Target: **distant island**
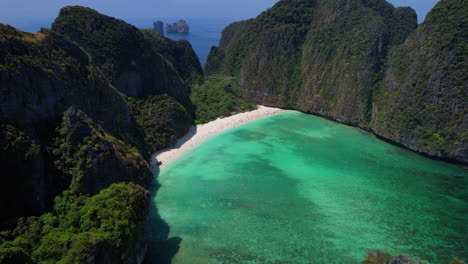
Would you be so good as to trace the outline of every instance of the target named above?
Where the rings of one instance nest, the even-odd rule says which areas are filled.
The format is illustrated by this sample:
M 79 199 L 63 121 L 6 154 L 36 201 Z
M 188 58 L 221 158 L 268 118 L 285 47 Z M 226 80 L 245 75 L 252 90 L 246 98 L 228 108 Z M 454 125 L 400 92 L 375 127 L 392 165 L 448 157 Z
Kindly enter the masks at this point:
M 169 33 L 189 33 L 189 26 L 187 22 L 183 20 L 181 20 L 177 22 L 172 24 L 167 24 L 166 27 L 166 32 Z
M 164 36 L 164 23 L 161 21 L 157 21 L 153 23 L 153 31 L 163 36 Z

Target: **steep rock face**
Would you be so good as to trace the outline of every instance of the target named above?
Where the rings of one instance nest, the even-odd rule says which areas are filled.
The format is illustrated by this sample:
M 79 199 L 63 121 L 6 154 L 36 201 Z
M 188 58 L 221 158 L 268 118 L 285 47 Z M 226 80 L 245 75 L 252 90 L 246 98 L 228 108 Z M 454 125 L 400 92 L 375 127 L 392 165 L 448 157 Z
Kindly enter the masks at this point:
M 154 96 L 167 94 L 184 106 L 189 116 L 194 116 L 193 108 L 190 98 L 190 85 L 199 83 L 203 81 L 203 72 L 198 58 L 188 41 L 174 41 L 166 38 L 150 30 L 141 30 L 120 20 L 100 14 L 92 9 L 76 6 L 63 8 L 59 16 L 53 24 L 52 28 L 66 35 L 85 49 L 91 55 L 93 64 L 105 75 L 109 82 L 126 95 L 139 100 L 144 100 Z M 192 123 L 192 119 L 181 118 L 180 122 L 185 122 L 182 131 L 180 126 L 171 128 L 177 133 L 173 134 L 166 131 L 166 137 L 173 137 L 174 135 L 185 134 Z M 149 157 L 149 152 L 154 142 L 144 142 L 148 145 L 143 146 L 137 142 L 131 142 L 143 150 L 145 157 Z M 147 133 L 145 124 L 139 124 L 142 140 Z M 160 116 L 166 116 L 170 113 L 160 112 Z M 165 143 L 157 146 L 169 146 Z
M 153 31 L 161 35 L 162 36 L 164 36 L 164 23 L 162 21 L 158 21 L 153 23 Z
M 0 178 L 1 182 L 0 189 L 0 211 L 8 213 L 2 213 L 0 217 L 0 230 L 16 225 L 16 217 L 28 214 L 29 212 L 40 213 L 42 205 L 34 199 L 39 194 L 29 195 L 35 193 L 34 178 L 36 166 L 35 162 L 40 154 L 39 151 L 39 146 L 33 143 L 32 139 L 19 129 L 9 124 L 0 124 L 0 169 L 2 172 Z
M 264 104 L 298 109 L 302 111 L 320 114 L 339 121 L 356 125 L 366 126 L 370 120 L 372 88 L 376 81 L 386 54 L 389 43 L 401 41 L 412 30 L 416 27 L 416 19 L 414 11 L 406 8 L 403 12 L 382 0 L 363 1 L 285 0 L 279 2 L 272 8 L 253 19 L 232 24 L 223 31 L 223 36 L 219 47 L 212 50 L 205 69 L 207 73 L 220 73 L 239 77 L 240 86 L 244 96 Z M 405 24 L 399 20 L 404 17 Z
M 466 29 L 468 25 L 468 6 L 464 1 L 452 0 L 443 0 L 437 4 L 427 17 L 425 22 L 400 45 L 394 47 L 390 50 L 385 75 L 379 90 L 375 93 L 373 107 L 373 130 L 381 136 L 402 144 L 416 151 L 440 158 L 446 158 L 468 163 L 468 51 L 466 47 L 468 36 Z
M 13 120 L 17 123 L 30 126 L 40 123 L 47 119 L 60 119 L 64 111 L 71 105 L 81 109 L 94 118 L 101 121 L 106 128 L 117 131 L 127 129 L 133 125 L 130 113 L 124 99 L 119 92 L 109 85 L 96 68 L 91 65 L 87 54 L 79 47 L 63 36 L 52 31 L 46 30 L 33 34 L 18 31 L 12 27 L 0 25 L 0 86 L 2 90 L 0 96 L 0 121 Z M 108 118 L 110 112 L 114 114 L 113 118 Z
M 103 72 L 111 84 L 128 96 L 143 99 L 150 95 L 167 94 L 173 97 L 191 110 L 191 105 L 189 97 L 190 89 L 183 81 L 174 68 L 155 48 L 145 37 L 139 29 L 120 20 L 103 15 L 92 9 L 76 6 L 62 8 L 59 15 L 52 25 L 52 29 L 65 35 L 76 42 L 91 54 L 93 63 Z
M 406 7 L 399 7 L 394 10 L 393 14 L 390 18 L 390 24 L 392 25 L 390 29 L 392 32 L 392 38 L 390 41 L 390 45 L 396 45 L 402 43 L 406 38 L 416 27 L 415 21 L 417 21 L 417 16 L 415 12 L 412 8 Z
M 64 113 L 63 122 L 58 130 L 59 132 L 54 144 L 54 153 L 57 157 L 56 163 L 58 168 L 63 174 L 68 176 L 69 186 L 70 190 L 79 193 L 97 194 L 101 190 L 106 188 L 116 182 L 133 182 L 146 187 L 151 181 L 152 177 L 148 163 L 143 157 L 136 148 L 129 145 L 123 141 L 116 138 L 107 132 L 98 124 L 81 111 L 71 108 Z
M 416 13 L 410 8 L 395 8 L 384 0 L 347 0 L 331 1 L 283 0 L 254 19 L 234 23 L 224 29 L 220 46 L 212 48 L 205 69 L 206 74 L 222 74 L 236 77 L 243 96 L 256 102 L 268 105 L 295 109 L 324 116 L 333 120 L 371 130 L 382 137 L 429 156 L 464 162 L 468 162 L 467 137 L 467 52 L 464 44 L 467 39 L 466 5 L 461 1 L 443 0 L 436 6 L 427 19 L 416 31 Z
M 176 70 L 181 78 L 188 84 L 199 84 L 203 82 L 203 71 L 198 57 L 191 45 L 187 40 L 181 40 L 177 41 L 165 38 L 148 30 L 142 30 L 142 32 L 158 53 L 162 55 L 165 59 L 169 61 Z
M 43 30 L 35 34 L 25 33 L 8 26 L 0 25 L 0 82 L 2 89 L 0 96 L 0 125 L 8 131 L 2 137 L 5 142 L 12 140 L 16 144 L 6 145 L 1 153 L 9 157 L 1 161 L 1 166 L 5 168 L 3 187 L 9 192 L 23 190 L 21 199 L 16 199 L 12 206 L 24 210 L 10 210 L 9 219 L 16 219 L 21 216 L 39 213 L 50 208 L 52 198 L 70 187 L 71 180 L 56 168 L 56 159 L 51 151 L 56 134 L 55 129 L 59 124 L 65 110 L 70 107 L 79 110 L 99 124 L 99 128 L 115 142 L 125 141 L 135 145 L 144 141 L 143 137 L 139 138 L 136 124 L 131 115 L 127 104 L 122 95 L 106 81 L 102 74 L 90 62 L 88 54 L 64 36 L 53 31 Z M 135 181 L 143 184 L 151 181 L 152 177 L 147 162 L 139 160 L 144 163 L 138 172 L 141 178 L 137 180 L 131 176 L 135 170 L 121 162 L 107 163 L 108 167 L 116 166 L 119 170 L 86 171 L 83 179 L 90 179 L 94 173 L 105 179 L 100 182 L 88 182 L 82 191 L 93 193 L 115 181 Z M 106 154 L 111 147 L 111 143 L 107 142 L 107 149 L 99 149 L 94 152 L 95 156 L 87 157 L 97 162 L 100 154 Z M 2 226 L 13 223 L 2 218 Z M 34 150 L 34 155 L 29 155 L 30 150 Z
M 72 35 L 66 36 L 54 30 L 42 30 L 35 34 L 25 33 L 8 26 L 0 25 L 0 126 L 1 210 L 6 213 L 0 217 L 0 229 L 13 228 L 19 218 L 15 232 L 0 232 L 0 262 L 12 257 L 23 262 L 81 262 L 142 263 L 146 250 L 142 217 L 135 218 L 137 214 L 147 215 L 148 203 L 140 203 L 135 207 L 132 203 L 141 196 L 143 188 L 133 184 L 124 194 L 109 186 L 116 182 L 133 182 L 146 186 L 153 177 L 146 159 L 152 150 L 153 138 L 163 139 L 164 143 L 155 147 L 166 146 L 187 131 L 192 122 L 188 84 L 198 82 L 203 78 L 199 62 L 184 68 L 184 63 L 190 63 L 197 59 L 189 43 L 153 40 L 134 27 L 85 8 L 73 7 L 63 9 L 62 16 L 53 25 Z M 79 209 L 88 194 L 108 193 L 92 197 L 97 204 Z M 135 85 L 119 81 L 132 71 L 136 71 Z M 135 111 L 130 111 L 128 103 L 141 106 L 142 122 Z M 53 198 L 66 212 L 62 215 L 56 207 L 52 212 Z M 112 208 L 114 195 L 120 197 L 118 208 Z M 155 118 L 160 126 L 151 127 Z M 63 229 L 59 222 L 71 225 Z M 97 211 L 105 213 L 94 219 Z M 46 211 L 50 212 L 38 217 L 30 215 L 38 215 Z M 75 22 L 70 17 L 84 19 Z M 62 191 L 66 197 L 60 202 Z M 79 213 L 82 220 L 76 221 Z M 158 44 L 172 47 L 154 46 Z M 112 214 L 120 210 L 124 213 Z M 117 228 L 110 231 L 109 226 Z

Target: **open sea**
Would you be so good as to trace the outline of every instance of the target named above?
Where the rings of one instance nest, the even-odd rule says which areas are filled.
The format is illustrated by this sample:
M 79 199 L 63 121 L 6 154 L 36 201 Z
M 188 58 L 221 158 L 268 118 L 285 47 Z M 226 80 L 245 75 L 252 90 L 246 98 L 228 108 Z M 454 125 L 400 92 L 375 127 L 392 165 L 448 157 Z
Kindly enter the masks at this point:
M 150 229 L 153 240 L 168 234 L 167 242 L 153 246 L 153 252 L 164 252 L 173 256 L 159 256 L 157 263 L 189 264 L 258 264 L 262 263 L 315 264 L 357 264 L 365 258 L 365 251 L 379 249 L 395 254 L 403 254 L 424 259 L 434 264 L 448 264 L 452 256 L 468 260 L 468 180 L 452 176 L 463 171 L 461 166 L 429 159 L 399 147 L 383 142 L 372 135 L 355 128 L 335 123 L 315 116 L 294 112 L 286 112 L 262 119 L 228 131 L 204 143 L 165 168 L 157 175 L 160 186 L 153 186 L 151 190 L 156 196 L 151 210 Z
M 212 46 L 218 46 L 222 30 L 231 23 L 241 19 L 205 18 L 160 18 L 156 19 L 146 18 L 135 18 L 131 19 L 122 19 L 125 21 L 139 28 L 145 29 L 153 27 L 153 21 L 160 20 L 166 23 L 173 23 L 183 19 L 190 25 L 190 33 L 186 34 L 166 34 L 165 36 L 172 39 L 177 40 L 185 39 L 189 41 L 197 54 L 203 67 L 205 63 Z M 53 20 L 34 20 L 30 21 L 27 20 L 23 21 L 10 23 L 11 25 L 21 30 L 33 33 L 36 32 L 42 28 L 50 28 Z

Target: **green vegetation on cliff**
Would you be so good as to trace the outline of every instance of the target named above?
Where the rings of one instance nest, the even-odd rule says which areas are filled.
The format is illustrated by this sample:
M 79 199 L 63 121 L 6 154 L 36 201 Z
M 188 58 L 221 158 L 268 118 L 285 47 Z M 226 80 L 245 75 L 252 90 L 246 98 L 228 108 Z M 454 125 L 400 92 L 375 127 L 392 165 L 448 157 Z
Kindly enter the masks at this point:
M 468 49 L 466 45 L 468 34 L 466 30 L 468 23 L 468 7 L 463 1 L 451 0 L 443 0 L 437 4 L 427 17 L 424 23 L 414 32 L 408 38 L 403 44 L 393 47 L 390 51 L 388 58 L 386 75 L 374 98 L 374 108 L 373 129 L 382 136 L 403 144 L 415 150 L 430 154 L 437 157 L 448 157 L 462 161 L 468 162 L 468 132 L 467 127 L 468 103 Z
M 67 183 L 70 185 L 65 188 L 77 193 L 85 193 L 94 194 L 105 188 L 114 182 L 127 181 L 131 181 L 146 186 L 151 182 L 152 178 L 148 163 L 136 148 L 129 145 L 123 141 L 116 138 L 107 132 L 93 120 L 88 117 L 81 111 L 77 111 L 70 109 L 65 112 L 63 121 L 61 125 L 58 129 L 58 135 L 55 139 L 53 153 L 56 157 L 54 163 L 57 168 L 63 174 L 62 184 Z
M 144 100 L 138 100 L 131 98 L 127 99 L 133 116 L 138 124 L 142 129 L 144 136 L 145 142 L 150 146 L 152 151 L 155 151 L 170 146 L 176 142 L 176 140 L 186 134 L 192 123 L 192 117 L 182 105 L 171 97 L 164 95 L 150 97 Z
M 133 146 L 141 145 L 136 127 L 124 97 L 108 83 L 98 69 L 91 64 L 88 54 L 80 47 L 61 34 L 50 30 L 43 30 L 35 34 L 25 33 L 8 26 L 0 25 L 0 84 L 2 88 L 2 101 L 0 105 L 0 123 L 13 126 L 23 133 L 35 144 L 38 151 L 26 161 L 20 160 L 3 165 L 8 159 L 2 159 L 2 166 L 8 167 L 3 186 L 11 191 L 24 187 L 30 186 L 29 192 L 23 192 L 22 199 L 15 199 L 13 205 L 20 209 L 11 210 L 11 218 L 39 213 L 51 208 L 50 204 L 54 197 L 69 188 L 73 178 L 93 179 L 82 191 L 86 193 L 94 193 L 116 181 L 133 181 L 143 184 L 150 182 L 152 178 L 147 162 L 138 157 L 139 162 L 130 162 L 125 158 L 118 158 L 117 154 L 131 150 L 138 152 Z M 81 124 L 64 123 L 63 127 L 75 125 L 88 133 L 74 133 L 72 141 L 67 138 L 73 133 L 72 129 L 56 134 L 55 128 L 62 125 L 63 113 L 71 107 L 87 118 L 73 119 Z M 59 164 L 69 164 L 77 163 L 71 167 L 80 167 L 82 171 L 61 170 Z M 58 141 L 62 141 L 56 148 L 64 147 L 57 152 L 64 157 L 53 155 L 54 141 Z M 106 163 L 102 158 L 102 153 L 111 152 Z M 84 160 L 90 160 L 88 170 L 84 169 Z M 16 179 L 25 179 L 18 186 Z M 15 152 L 27 149 L 16 148 Z M 92 148 L 88 141 L 95 143 Z M 102 131 L 95 134 L 89 131 Z M 63 163 L 62 158 L 70 162 Z M 16 155 L 24 155 L 23 151 Z M 16 173 L 22 175 L 17 178 Z
M 34 34 L 19 31 L 9 26 L 0 25 L 0 85 L 2 89 L 2 102 L 0 106 L 0 119 L 16 123 L 21 126 L 31 126 L 38 130 L 46 123 L 60 121 L 64 111 L 72 106 L 83 111 L 91 117 L 102 122 L 103 127 L 122 138 L 124 134 L 131 133 L 133 124 L 129 118 L 130 114 L 126 102 L 120 93 L 108 83 L 99 70 L 91 64 L 88 54 L 80 47 L 61 34 L 50 30 L 43 30 Z M 48 124 L 44 128 L 50 137 L 50 127 L 58 124 Z M 113 118 L 108 118 L 111 111 Z
M 219 73 L 234 76 L 239 76 L 246 62 L 251 56 L 256 46 L 268 41 L 272 42 L 281 41 L 283 37 L 293 41 L 292 46 L 298 45 L 301 40 L 299 38 L 306 33 L 314 12 L 315 0 L 288 0 L 286 1 L 280 1 L 271 9 L 260 14 L 257 18 L 234 23 L 223 30 L 222 37 L 219 48 L 214 48 L 210 54 L 205 69 L 207 74 Z M 289 50 L 278 50 L 273 55 L 279 59 L 284 56 L 291 55 Z M 278 43 L 270 43 L 276 47 L 287 48 Z M 280 36 L 274 35 L 284 31 L 288 31 Z M 264 49 L 269 48 L 265 44 Z M 271 76 L 275 75 L 272 72 Z M 297 47 L 290 47 L 294 49 Z M 297 58 L 290 58 L 293 60 Z
M 184 80 L 190 85 L 195 84 L 199 84 L 203 82 L 203 71 L 198 57 L 190 44 L 187 40 L 183 40 L 175 41 L 164 37 L 151 30 L 141 30 L 145 36 L 146 39 L 150 41 L 152 45 L 164 58 L 170 62 L 177 71 L 183 80 Z
M 255 109 L 255 105 L 244 99 L 236 93 L 237 82 L 233 78 L 222 76 L 210 76 L 204 83 L 203 85 L 195 86 L 191 98 L 195 107 L 196 121 L 197 124 L 206 123 L 219 117 L 229 116 L 241 112 L 243 112 Z
M 288 0 L 279 2 L 256 18 L 232 24 L 224 30 L 219 48 L 213 48 L 205 68 L 208 75 L 216 73 L 239 77 L 240 91 L 246 98 L 265 104 L 291 108 L 322 115 L 347 123 L 363 126 L 367 126 L 370 120 L 372 90 L 380 75 L 388 45 L 401 42 L 416 26 L 416 15 L 412 9 L 397 9 L 383 0 L 364 1 L 358 0 L 349 1 L 299 0 Z
M 0 219 L 0 229 L 14 226 L 18 217 L 32 212 L 36 213 L 41 210 L 35 209 L 38 205 L 31 196 L 25 194 L 34 193 L 34 183 L 33 179 L 34 171 L 34 160 L 39 155 L 40 147 L 32 142 L 31 138 L 27 136 L 24 132 L 13 126 L 8 124 L 0 124 L 0 170 L 2 175 L 0 178 L 2 182 L 0 186 L 0 210 L 2 213 Z
M 149 199 L 149 193 L 141 187 L 132 183 L 120 183 L 112 185 L 95 196 L 90 197 L 67 191 L 55 198 L 54 210 L 39 217 L 32 217 L 20 219 L 16 228 L 9 234 L 2 234 L 7 237 L 14 235 L 15 239 L 9 240 L 4 238 L 0 247 L 0 263 L 124 263 L 132 252 L 132 246 L 140 240 L 141 230 L 147 214 Z
M 5 157 L 0 163 L 5 170 L 2 174 L 3 201 L 13 201 L 7 203 L 1 202 L 2 206 L 13 209 L 4 211 L 9 213 L 2 216 L 0 226 L 3 228 L 12 226 L 17 218 L 21 216 L 36 215 L 51 208 L 51 203 L 54 197 L 70 187 L 71 177 L 56 169 L 57 157 L 52 153 L 54 138 L 60 136 L 55 134 L 55 128 L 61 125 L 61 121 L 65 111 L 70 107 L 79 110 L 99 125 L 103 131 L 119 142 L 126 141 L 130 146 L 138 142 L 137 131 L 126 102 L 122 95 L 108 83 L 99 71 L 90 62 L 88 54 L 81 48 L 64 36 L 54 31 L 42 30 L 38 33 L 32 34 L 19 31 L 9 26 L 0 25 L 0 84 L 2 88 L 0 108 L 0 124 L 2 124 L 2 153 Z M 120 171 L 105 170 L 106 163 L 95 165 L 96 170 L 104 169 L 98 175 L 108 180 L 94 184 L 98 186 L 110 185 L 114 179 L 129 182 L 132 169 L 116 159 L 112 159 L 116 168 L 121 167 Z M 143 184 L 151 181 L 153 175 L 149 171 L 139 174 L 140 180 L 131 179 Z M 76 135 L 73 144 L 63 145 L 72 150 L 78 148 L 85 136 Z M 84 155 L 96 162 L 99 151 L 94 152 L 86 150 Z M 34 148 L 34 155 L 25 155 L 29 148 Z M 95 172 L 90 171 L 83 176 L 88 179 Z M 95 193 L 99 190 L 85 189 Z
M 442 0 L 431 12 L 424 23 L 417 28 L 416 13 L 410 7 L 395 8 L 384 0 L 340 0 L 336 1 L 318 0 L 286 0 L 279 2 L 256 18 L 234 23 L 224 29 L 219 47 L 212 47 L 205 69 L 207 75 L 220 74 L 238 79 L 238 93 L 248 100 L 263 104 L 294 109 L 323 116 L 344 123 L 375 131 L 379 135 L 416 151 L 435 157 L 468 162 L 467 108 L 467 51 L 466 47 L 467 5 L 457 0 Z
M 200 68 L 199 62 L 192 58 L 194 54 L 190 46 L 183 43 L 169 41 L 159 42 L 153 38 L 163 38 L 162 36 L 145 34 L 137 28 L 121 20 L 103 15 L 89 8 L 77 6 L 70 6 L 62 9 L 59 15 L 52 25 L 53 30 L 65 35 L 85 49 L 91 56 L 93 62 L 106 77 L 109 82 L 126 95 L 139 99 L 144 99 L 151 95 L 168 94 L 191 110 L 191 105 L 189 97 L 190 87 L 185 83 L 183 77 L 188 80 L 197 79 L 192 74 L 198 73 L 191 68 Z M 165 58 L 159 51 L 176 50 L 171 58 Z M 172 47 L 158 47 L 158 45 L 168 45 Z M 185 62 L 187 70 L 182 67 Z M 181 62 L 175 65 L 170 62 Z M 179 54 L 181 50 L 185 54 Z M 182 75 L 179 75 L 178 69 Z
M 0 107 L 0 166 L 2 170 L 1 207 L 0 230 L 13 229 L 19 217 L 30 217 L 19 221 L 13 232 L 1 232 L 0 262 L 45 263 L 120 263 L 142 259 L 146 245 L 141 229 L 148 210 L 147 195 L 143 188 L 136 185 L 148 186 L 153 177 L 147 160 L 153 150 L 168 146 L 187 131 L 192 123 L 193 110 L 190 99 L 190 84 L 199 84 L 203 79 L 203 73 L 191 45 L 184 41 L 176 42 L 146 33 L 122 21 L 100 14 L 92 9 L 81 7 L 64 7 L 51 30 L 43 29 L 35 34 L 25 33 L 8 26 L 0 25 L 0 85 L 2 89 Z M 111 185 L 119 182 L 133 182 L 129 184 Z M 52 211 L 54 197 L 56 205 Z
M 138 147 L 145 157 L 149 157 L 150 152 L 171 145 L 175 139 L 186 133 L 192 123 L 191 118 L 194 114 L 192 104 L 189 97 L 190 93 L 190 85 L 202 83 L 203 79 L 203 73 L 197 56 L 188 41 L 173 41 L 148 30 L 141 30 L 120 20 L 100 14 L 92 9 L 75 6 L 62 8 L 59 16 L 53 24 L 52 29 L 66 35 L 83 47 L 92 57 L 93 62 L 106 76 L 109 82 L 130 98 L 129 105 L 140 129 L 140 134 L 145 143 L 130 141 Z M 186 110 L 180 108 L 179 102 Z

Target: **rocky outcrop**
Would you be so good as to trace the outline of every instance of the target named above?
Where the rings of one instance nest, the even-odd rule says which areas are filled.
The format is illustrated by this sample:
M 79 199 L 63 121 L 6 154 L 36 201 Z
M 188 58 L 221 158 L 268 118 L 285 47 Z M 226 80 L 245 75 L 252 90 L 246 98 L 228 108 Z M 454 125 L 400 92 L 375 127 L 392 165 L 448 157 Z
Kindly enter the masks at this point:
M 139 29 L 120 20 L 103 15 L 89 8 L 75 6 L 63 8 L 57 18 L 52 25 L 52 29 L 65 35 L 85 49 L 92 57 L 93 64 L 97 66 L 104 74 L 109 82 L 125 95 L 139 99 L 143 99 L 151 95 L 168 94 L 187 107 L 191 112 L 190 93 L 190 87 L 186 85 L 175 69 L 156 49 L 147 39 Z
M 58 135 L 55 139 L 53 152 L 56 157 L 55 164 L 69 182 L 70 190 L 79 193 L 97 194 L 101 190 L 106 188 L 116 182 L 133 182 L 144 186 L 148 186 L 153 177 L 148 163 L 136 148 L 116 138 L 103 129 L 96 121 L 90 118 L 83 112 L 72 107 L 64 113 L 63 121 L 61 125 L 58 129 Z
M 32 139 L 22 131 L 14 126 L 9 124 L 0 124 L 0 169 L 2 172 L 0 190 L 0 210 L 3 212 L 0 217 L 0 230 L 15 226 L 18 217 L 32 213 L 39 213 L 44 209 L 42 204 L 34 198 L 40 197 L 39 188 L 35 186 L 34 182 L 40 182 L 40 178 L 45 178 L 41 175 L 35 179 L 38 170 L 37 161 L 41 161 L 40 146 L 34 143 Z
M 153 23 L 153 31 L 161 35 L 162 36 L 164 36 L 164 23 L 162 21 L 158 21 Z
M 138 125 L 142 128 L 145 141 L 153 152 L 163 148 L 169 147 L 175 144 L 178 138 L 183 137 L 191 127 L 192 119 L 183 106 L 172 98 L 166 95 L 160 95 L 151 97 L 145 100 L 137 100 L 129 99 L 129 105 L 133 115 Z
M 105 131 L 117 139 L 134 143 L 138 141 L 136 127 L 125 100 L 119 92 L 108 83 L 100 72 L 90 62 L 88 54 L 61 34 L 48 30 L 43 30 L 35 34 L 25 33 L 8 26 L 0 25 L 0 84 L 2 88 L 0 95 L 0 125 L 10 126 L 19 132 L 7 134 L 15 140 L 28 138 L 35 150 L 34 155 L 23 156 L 29 148 L 25 144 L 8 147 L 3 153 L 15 152 L 22 157 L 14 162 L 6 164 L 8 159 L 2 159 L 2 167 L 7 165 L 4 184 L 9 193 L 21 190 L 22 199 L 15 199 L 14 206 L 24 210 L 13 210 L 8 216 L 15 219 L 19 216 L 39 213 L 50 208 L 52 198 L 69 187 L 70 181 L 56 170 L 53 156 L 50 150 L 55 136 L 55 129 L 59 124 L 66 109 L 72 106 L 98 122 Z M 126 168 L 115 173 L 123 176 L 126 172 Z
M 142 30 L 142 32 L 158 53 L 162 55 L 165 59 L 169 61 L 176 70 L 181 78 L 189 85 L 196 84 L 200 84 L 203 82 L 204 76 L 203 70 L 201 66 L 199 58 L 193 49 L 189 41 L 185 40 L 179 40 L 177 41 L 162 37 L 149 30 Z
M 246 98 L 265 105 L 296 109 L 305 112 L 320 115 L 336 121 L 374 131 L 382 137 L 430 156 L 468 163 L 466 127 L 466 103 L 467 99 L 466 51 L 461 47 L 467 37 L 463 30 L 467 25 L 463 15 L 467 8 L 459 1 L 443 0 L 434 8 L 444 14 L 435 19 L 429 15 L 427 21 L 406 39 L 417 26 L 415 12 L 410 8 L 395 8 L 384 0 L 341 0 L 337 1 L 315 0 L 283 0 L 254 19 L 234 23 L 224 29 L 219 47 L 212 47 L 205 69 L 206 74 L 221 74 L 238 78 L 239 91 Z M 446 46 L 441 48 L 429 43 L 435 38 L 437 43 Z M 453 29 L 446 26 L 453 23 Z M 444 39 L 445 32 L 450 34 Z
M 410 35 L 403 44 L 391 48 L 389 53 L 386 72 L 381 85 L 374 95 L 372 129 L 379 135 L 390 140 L 401 144 L 415 151 L 427 154 L 434 157 L 448 159 L 468 163 L 468 68 L 468 51 L 463 45 L 468 40 L 466 15 L 468 11 L 468 6 L 461 1 L 451 0 L 443 0 L 437 4 L 417 30 Z
M 2 174 L 0 209 L 5 213 L 0 218 L 0 229 L 13 228 L 20 217 L 14 232 L 0 232 L 0 262 L 14 260 L 74 263 L 142 263 L 147 248 L 143 227 L 143 218 L 147 216 L 149 198 L 143 188 L 134 184 L 115 186 L 115 182 L 133 182 L 146 187 L 152 181 L 153 175 L 146 160 L 153 149 L 169 145 L 176 137 L 185 133 L 192 123 L 192 109 L 189 85 L 203 81 L 203 74 L 197 58 L 188 41 L 173 42 L 155 33 L 146 33 L 122 21 L 102 15 L 91 9 L 80 7 L 65 7 L 54 23 L 52 31 L 44 29 L 34 35 L 0 24 L 0 167 Z M 80 209 L 88 198 L 91 202 Z M 15 237 L 23 242 L 15 243 Z M 102 211 L 102 216 L 94 217 Z
M 142 210 L 137 213 L 138 217 L 135 222 L 133 218 L 134 224 L 132 227 L 132 232 L 124 247 L 116 248 L 111 245 L 106 244 L 97 246 L 93 253 L 86 258 L 86 263 L 113 263 L 136 264 L 142 264 L 147 256 L 148 246 L 148 233 L 147 233 L 150 197 L 150 195 L 147 191 L 140 187 L 135 188 L 131 183 L 130 186 L 135 189 L 134 192 L 143 199 L 131 201 L 128 205 L 133 211 Z M 116 186 L 114 184 L 111 188 Z
M 121 21 L 105 16 L 87 8 L 72 7 L 64 9 L 53 26 L 69 36 L 46 28 L 35 34 L 26 33 L 0 24 L 0 126 L 12 131 L 0 138 L 6 142 L 12 140 L 18 144 L 7 145 L 0 152 L 5 157 L 0 164 L 5 170 L 3 185 L 8 200 L 20 193 L 22 197 L 11 203 L 15 210 L 3 209 L 12 213 L 1 218 L 2 228 L 13 224 L 19 216 L 38 214 L 51 208 L 53 198 L 68 189 L 81 193 L 95 194 L 114 182 L 132 181 L 145 186 L 152 180 L 152 174 L 145 158 L 149 157 L 154 147 L 168 146 L 178 136 L 186 132 L 192 123 L 189 83 L 201 82 L 203 75 L 201 67 L 190 45 L 185 42 L 169 41 L 155 33 L 147 34 Z M 129 109 L 129 101 L 139 105 L 140 101 L 149 109 L 142 119 Z M 162 125 L 155 128 L 151 127 L 153 117 L 161 121 Z M 134 76 L 132 83 L 120 82 L 126 76 Z M 164 139 L 157 145 L 152 139 Z M 30 150 L 34 150 L 34 155 L 29 155 Z
M 169 33 L 189 33 L 189 26 L 187 22 L 183 20 L 181 20 L 177 22 L 172 24 L 166 24 L 166 32 Z
M 115 183 L 93 196 L 81 195 L 71 191 L 67 191 L 56 197 L 53 211 L 38 217 L 31 217 L 19 220 L 17 228 L 4 239 L 7 232 L 2 232 L 0 247 L 0 263 L 142 263 L 146 251 L 147 233 L 145 229 L 150 201 L 150 194 L 142 187 L 133 183 Z M 12 233 L 17 238 L 12 238 Z
M 352 0 L 354 1 L 297 0 L 279 1 L 275 6 L 254 19 L 232 24 L 223 31 L 220 47 L 212 50 L 205 68 L 209 74 L 220 73 L 239 77 L 241 91 L 246 97 L 263 104 L 295 109 L 321 115 L 348 124 L 366 126 L 370 120 L 372 91 L 383 64 L 388 45 L 392 42 L 402 41 L 406 35 L 417 26 L 415 12 L 409 9 L 402 13 L 383 0 L 373 1 Z M 400 22 L 402 16 L 406 22 Z
M 78 46 L 62 35 L 50 30 L 43 30 L 35 34 L 21 32 L 9 26 L 0 25 L 0 85 L 2 89 L 0 96 L 0 121 L 12 120 L 23 125 L 35 125 L 48 119 L 59 120 L 66 109 L 70 106 L 74 106 L 94 118 L 103 122 L 104 127 L 114 131 L 129 129 L 133 124 L 131 116 L 125 101 L 121 94 L 107 82 L 99 70 L 91 65 L 88 55 Z M 114 113 L 113 118 L 108 118 L 110 113 Z
M 421 262 L 408 258 L 410 257 L 402 256 L 397 256 L 392 258 L 386 263 L 389 264 L 420 264 Z

